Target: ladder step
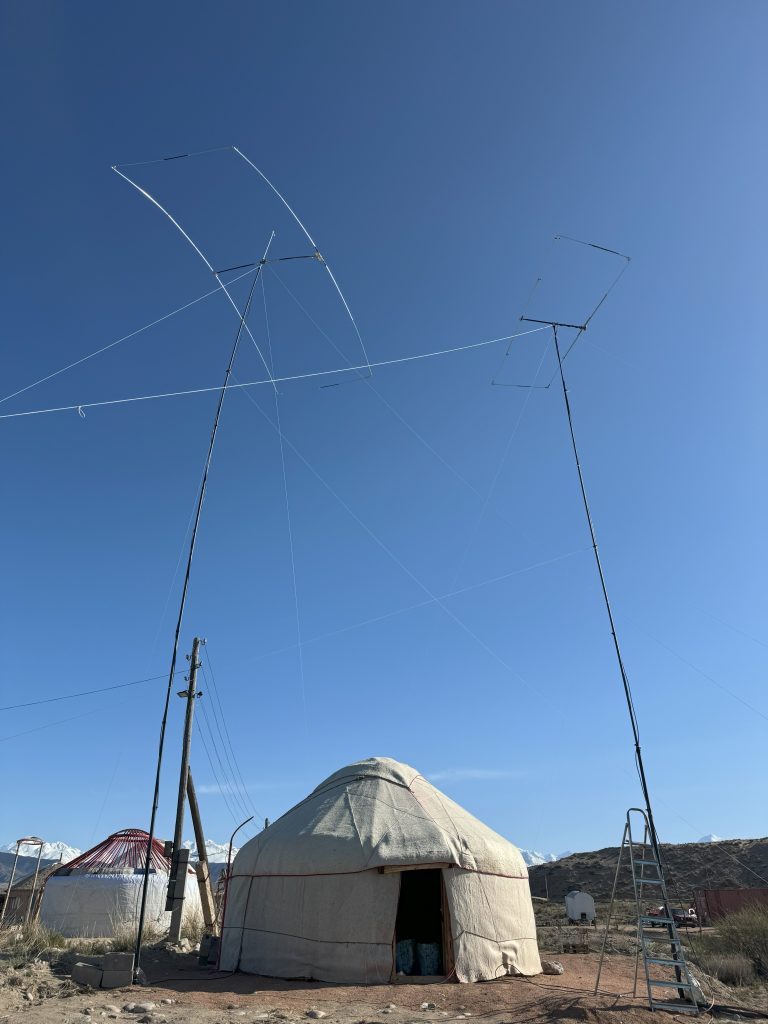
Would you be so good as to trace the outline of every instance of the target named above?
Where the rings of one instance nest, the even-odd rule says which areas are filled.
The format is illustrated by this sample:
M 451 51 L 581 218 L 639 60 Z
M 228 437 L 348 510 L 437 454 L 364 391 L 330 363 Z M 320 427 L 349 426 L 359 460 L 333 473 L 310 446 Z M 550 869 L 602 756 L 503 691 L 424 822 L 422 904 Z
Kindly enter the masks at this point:
M 641 924 L 667 924 L 671 925 L 674 924 L 673 919 L 664 917 L 657 917 L 641 916 L 639 920 Z
M 693 988 L 692 984 L 684 982 L 679 982 L 675 980 L 656 980 L 648 977 L 648 984 L 652 986 L 656 986 L 673 987 L 683 989 L 691 989 Z
M 654 885 L 664 885 L 664 879 L 660 878 L 655 878 L 641 877 L 637 879 L 639 885 L 651 884 Z
M 668 933 L 663 931 L 658 933 L 641 931 L 640 936 L 643 941 L 663 942 L 672 944 L 679 947 L 681 944 L 679 939 L 671 937 Z
M 684 965 L 683 961 L 668 958 L 644 957 L 646 964 L 654 964 L 664 966 L 672 966 L 683 967 Z
M 659 864 L 654 860 L 641 860 L 637 859 L 633 861 L 635 865 L 646 866 L 651 866 L 655 867 L 659 870 Z
M 651 1005 L 652 1009 L 666 1009 L 674 1012 L 689 1013 L 698 1015 L 698 1008 L 696 1005 L 681 1001 L 677 1003 L 664 1002 L 655 1000 L 651 1000 Z

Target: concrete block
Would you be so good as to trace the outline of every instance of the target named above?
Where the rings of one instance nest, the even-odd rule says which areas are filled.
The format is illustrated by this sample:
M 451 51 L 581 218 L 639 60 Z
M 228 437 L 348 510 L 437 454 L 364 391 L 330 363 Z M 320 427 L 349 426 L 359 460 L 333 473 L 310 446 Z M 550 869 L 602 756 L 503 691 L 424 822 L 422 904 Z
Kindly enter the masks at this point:
M 72 980 L 78 984 L 95 988 L 100 987 L 103 973 L 101 968 L 91 964 L 77 962 L 72 969 Z
M 134 954 L 129 952 L 109 952 L 104 955 L 103 960 L 103 969 L 106 971 L 133 971 L 134 961 Z
M 131 986 L 133 978 L 132 968 L 128 970 L 106 970 L 102 971 L 101 988 L 106 989 L 119 988 Z

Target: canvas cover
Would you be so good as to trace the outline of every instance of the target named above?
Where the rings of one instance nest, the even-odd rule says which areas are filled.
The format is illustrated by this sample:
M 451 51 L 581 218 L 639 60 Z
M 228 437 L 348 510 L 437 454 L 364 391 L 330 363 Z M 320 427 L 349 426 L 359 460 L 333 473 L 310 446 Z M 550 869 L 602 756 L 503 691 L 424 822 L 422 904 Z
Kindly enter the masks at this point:
M 534 975 L 541 970 L 526 866 L 518 849 L 436 789 L 413 768 L 386 758 L 371 758 L 348 766 L 328 778 L 305 799 L 241 849 L 233 864 L 222 937 L 221 968 L 282 977 L 313 978 L 328 982 L 385 983 L 394 972 L 394 935 L 401 876 L 391 869 L 434 865 L 442 868 L 456 975 L 460 981 L 484 980 L 508 974 Z
M 67 937 L 113 937 L 117 928 L 134 928 L 138 921 L 143 874 L 122 874 L 109 875 L 75 874 L 67 876 L 53 876 L 47 881 L 40 907 L 40 923 Z M 170 925 L 171 913 L 165 911 L 168 882 L 168 874 L 150 874 L 147 897 L 146 923 L 166 931 Z M 183 921 L 203 917 L 198 886 L 194 875 L 188 875 L 185 890 Z

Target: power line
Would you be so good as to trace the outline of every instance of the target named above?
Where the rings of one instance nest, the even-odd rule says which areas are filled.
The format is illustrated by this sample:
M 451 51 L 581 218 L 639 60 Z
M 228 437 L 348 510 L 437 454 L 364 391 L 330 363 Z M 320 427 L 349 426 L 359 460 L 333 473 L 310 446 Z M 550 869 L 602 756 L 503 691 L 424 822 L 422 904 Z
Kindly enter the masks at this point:
M 227 740 L 234 764 L 236 772 L 241 784 L 242 790 L 251 808 L 256 816 L 261 818 L 265 817 L 259 809 L 254 804 L 247 786 L 244 780 L 227 725 L 220 699 L 218 687 L 215 680 L 213 667 L 207 645 L 205 649 L 205 654 L 208 664 L 213 689 L 216 701 L 218 702 Z
M 121 706 L 130 702 L 132 698 L 127 698 L 126 700 L 117 702 L 116 704 L 105 707 L 94 708 L 76 715 L 61 719 L 5 736 L 0 737 L 0 742 L 5 742 L 23 736 L 73 721 L 94 714 L 117 707 Z
M 164 674 L 132 681 L 120 684 L 116 684 L 104 687 L 46 698 L 22 703 L 0 707 L 0 711 L 7 711 L 56 702 L 115 690 L 138 685 L 167 678 Z
M 206 753 L 209 759 L 216 783 L 222 797 L 225 801 L 235 823 L 239 824 L 243 819 L 243 815 L 250 817 L 251 811 L 241 796 L 237 786 L 224 764 L 210 721 L 204 706 L 201 701 L 202 719 L 207 730 L 210 749 L 206 746 Z M 215 768 L 209 752 L 212 749 L 219 767 L 219 773 Z M 227 798 L 232 797 L 232 804 Z
M 210 678 L 203 663 L 202 670 L 207 683 L 210 682 L 210 689 L 213 695 L 213 699 L 210 703 L 211 710 L 227 764 L 229 768 L 229 780 L 238 791 L 242 794 L 239 802 L 249 814 L 251 809 L 256 815 L 262 817 L 260 813 L 251 801 L 234 752 L 215 680 L 209 658 Z
M 241 819 L 240 816 L 234 811 L 229 801 L 227 793 L 225 789 L 222 785 L 212 759 L 203 729 L 200 723 L 201 720 L 198 717 L 195 721 L 195 726 L 202 741 L 208 762 L 217 787 L 234 822 L 238 824 Z

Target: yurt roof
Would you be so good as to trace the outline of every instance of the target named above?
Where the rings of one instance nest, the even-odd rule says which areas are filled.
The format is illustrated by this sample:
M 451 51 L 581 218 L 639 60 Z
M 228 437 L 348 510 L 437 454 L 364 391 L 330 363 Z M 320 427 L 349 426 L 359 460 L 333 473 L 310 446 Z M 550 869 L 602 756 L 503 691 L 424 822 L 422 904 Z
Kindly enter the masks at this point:
M 312 793 L 239 850 L 233 866 L 233 875 L 304 875 L 349 873 L 378 868 L 429 864 L 454 865 L 463 869 L 509 877 L 527 877 L 527 868 L 518 849 L 432 785 L 415 768 L 388 758 L 376 757 L 349 764 L 326 779 Z
M 53 874 L 58 875 L 81 874 L 109 874 L 130 872 L 145 869 L 149 835 L 146 831 L 135 829 L 127 829 L 111 834 L 99 844 L 58 868 Z M 153 838 L 150 869 L 160 873 L 168 873 L 170 869 L 170 859 L 165 857 L 163 843 Z

